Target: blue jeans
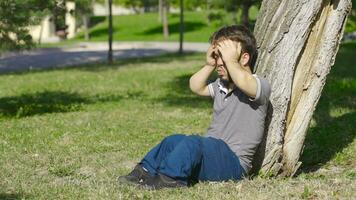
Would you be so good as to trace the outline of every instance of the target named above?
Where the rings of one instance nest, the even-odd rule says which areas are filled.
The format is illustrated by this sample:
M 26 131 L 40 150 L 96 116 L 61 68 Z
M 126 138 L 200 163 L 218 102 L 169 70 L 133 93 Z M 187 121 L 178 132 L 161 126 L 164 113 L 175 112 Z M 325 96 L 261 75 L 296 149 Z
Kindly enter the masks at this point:
M 187 135 L 176 134 L 164 138 L 159 144 L 149 151 L 140 163 L 151 175 L 155 175 L 159 173 L 163 174 L 181 181 L 185 183 L 197 181 L 215 181 L 240 180 L 244 172 L 241 166 L 238 158 L 231 150 L 225 142 L 219 139 L 194 135 L 187 136 Z

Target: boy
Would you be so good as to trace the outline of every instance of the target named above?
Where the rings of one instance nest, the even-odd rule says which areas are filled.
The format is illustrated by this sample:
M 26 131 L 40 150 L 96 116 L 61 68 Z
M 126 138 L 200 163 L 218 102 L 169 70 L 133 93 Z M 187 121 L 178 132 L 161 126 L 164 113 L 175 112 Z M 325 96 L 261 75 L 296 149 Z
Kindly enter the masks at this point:
M 252 167 L 252 161 L 256 150 L 263 137 L 264 125 L 270 91 L 270 87 L 266 79 L 253 75 L 253 61 L 256 54 L 256 42 L 252 33 L 246 27 L 233 25 L 221 28 L 210 37 L 210 46 L 207 52 L 205 65 L 190 78 L 190 89 L 199 96 L 211 96 L 214 100 L 212 121 L 204 137 L 196 135 L 172 135 L 167 137 L 159 144 L 149 151 L 132 172 L 125 176 L 118 177 L 120 182 L 138 184 L 151 189 L 158 189 L 166 187 L 185 187 L 195 181 L 215 181 L 238 180 L 247 175 Z M 220 77 L 210 84 L 206 84 L 209 76 L 215 69 Z

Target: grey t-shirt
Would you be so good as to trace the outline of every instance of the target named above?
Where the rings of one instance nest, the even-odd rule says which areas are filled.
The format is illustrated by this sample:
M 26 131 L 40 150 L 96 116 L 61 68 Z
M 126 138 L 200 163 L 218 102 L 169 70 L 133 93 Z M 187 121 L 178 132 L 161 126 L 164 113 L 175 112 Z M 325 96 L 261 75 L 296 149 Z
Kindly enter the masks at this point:
M 265 120 L 270 93 L 270 86 L 267 80 L 256 75 L 252 75 L 256 78 L 257 84 L 257 90 L 256 97 L 252 99 L 244 93 L 237 87 L 228 93 L 223 81 L 218 78 L 215 82 L 209 84 L 208 86 L 210 94 L 214 100 L 212 122 L 207 130 L 206 137 L 211 137 L 219 139 L 222 139 L 239 158 L 242 166 L 247 174 L 248 174 L 252 167 L 252 163 L 255 152 L 263 137 L 264 128 L 265 124 Z

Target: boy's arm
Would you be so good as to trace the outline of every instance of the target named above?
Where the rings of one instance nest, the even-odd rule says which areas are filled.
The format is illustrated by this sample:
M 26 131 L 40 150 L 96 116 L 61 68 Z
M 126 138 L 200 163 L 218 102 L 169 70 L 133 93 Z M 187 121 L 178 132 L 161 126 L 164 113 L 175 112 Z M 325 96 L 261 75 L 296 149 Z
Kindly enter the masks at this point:
M 257 83 L 256 78 L 251 75 L 253 74 L 244 69 L 243 68 L 238 60 L 239 56 L 240 58 L 241 47 L 239 43 L 234 42 L 230 40 L 225 40 L 220 43 L 218 49 L 226 66 L 230 76 L 235 85 L 243 92 L 247 95 L 252 98 L 255 98 L 257 93 Z
M 210 96 L 210 94 L 207 83 L 208 78 L 212 72 L 213 72 L 215 67 L 213 66 L 208 65 L 204 65 L 204 67 L 202 68 L 191 77 L 189 83 L 191 91 L 198 95 L 203 96 Z
M 210 46 L 207 52 L 206 56 L 206 60 L 207 64 L 205 65 L 197 72 L 190 78 L 189 85 L 191 90 L 196 94 L 202 96 L 210 96 L 210 93 L 208 88 L 207 83 L 208 78 L 210 75 L 214 70 L 216 65 L 215 48 L 212 46 Z

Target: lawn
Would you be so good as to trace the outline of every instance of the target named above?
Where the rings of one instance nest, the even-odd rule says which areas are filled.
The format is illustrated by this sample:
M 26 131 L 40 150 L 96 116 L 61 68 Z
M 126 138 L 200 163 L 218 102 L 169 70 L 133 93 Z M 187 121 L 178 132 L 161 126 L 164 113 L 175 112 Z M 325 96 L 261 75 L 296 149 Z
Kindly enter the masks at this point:
M 158 19 L 158 13 L 143 13 L 145 14 L 113 16 L 113 24 L 114 30 L 113 35 L 114 41 L 165 41 L 162 34 L 162 26 Z M 228 14 L 223 11 L 215 11 L 217 15 L 220 12 L 221 19 L 212 21 L 211 23 L 208 23 L 207 16 L 208 15 L 206 11 L 201 11 L 197 12 L 187 11 L 185 14 L 184 23 L 185 29 L 184 40 L 190 42 L 207 42 L 211 34 L 219 27 L 223 25 L 232 24 L 232 14 Z M 93 17 L 92 20 L 94 25 L 90 30 L 90 41 L 107 41 L 108 33 L 108 21 L 103 17 Z M 179 14 L 171 13 L 168 19 L 170 36 L 169 36 L 168 41 L 179 41 Z M 254 6 L 250 12 L 250 17 L 252 21 L 256 20 L 258 9 Z M 84 37 L 83 33 L 79 33 L 73 41 L 82 41 Z M 235 15 L 239 16 L 240 12 Z
M 309 130 L 302 159 L 304 164 L 295 178 L 255 178 L 238 182 L 214 183 L 199 183 L 188 189 L 167 189 L 159 191 L 148 191 L 125 185 L 121 185 L 116 182 L 117 176 L 128 173 L 135 164 L 146 152 L 163 138 L 173 133 L 203 134 L 210 122 L 211 108 L 211 100 L 194 96 L 188 89 L 188 80 L 191 74 L 200 68 L 204 61 L 204 54 L 168 55 L 151 58 L 124 60 L 116 62 L 113 66 L 99 65 L 91 65 L 44 71 L 36 71 L 1 75 L 0 84 L 0 199 L 240 199 L 353 199 L 356 195 L 356 141 L 355 137 L 356 123 L 356 61 L 354 57 L 356 43 L 348 43 L 341 46 L 335 65 L 331 71 Z

